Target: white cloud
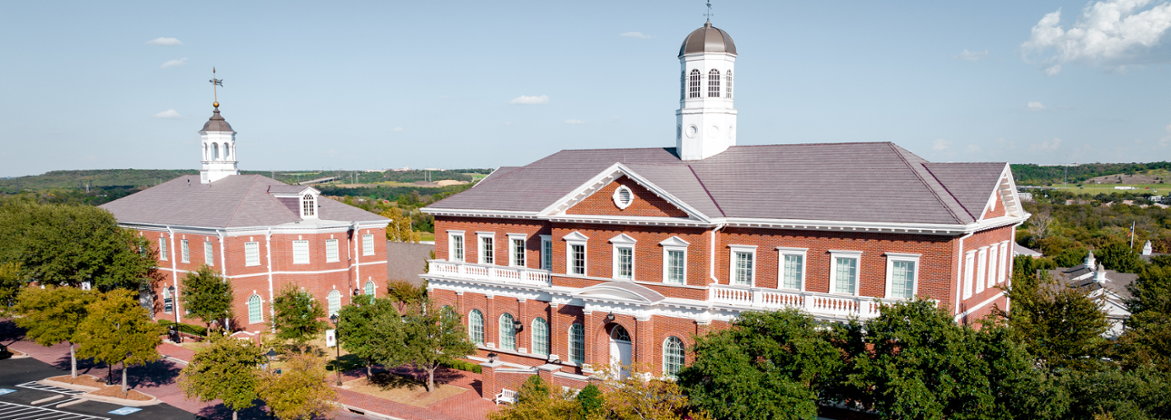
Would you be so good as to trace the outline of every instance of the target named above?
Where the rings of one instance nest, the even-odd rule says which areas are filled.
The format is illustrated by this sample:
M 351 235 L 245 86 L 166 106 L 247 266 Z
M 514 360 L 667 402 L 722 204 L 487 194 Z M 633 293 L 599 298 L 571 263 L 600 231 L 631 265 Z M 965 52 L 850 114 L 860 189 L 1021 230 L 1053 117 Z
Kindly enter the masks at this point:
M 620 34 L 620 36 L 641 39 L 651 39 L 652 37 L 653 36 L 646 35 L 640 32 L 628 32 Z
M 941 138 L 934 140 L 932 145 L 932 149 L 939 151 L 945 150 L 949 148 L 952 142 L 949 140 L 945 140 Z
M 149 45 L 166 46 L 173 46 L 184 45 L 181 41 L 175 38 L 160 37 L 149 41 L 145 43 Z
M 978 145 L 973 144 L 969 145 L 968 145 L 965 152 L 968 153 L 978 153 L 982 152 L 982 148 Z
M 1059 138 L 1055 137 L 1052 142 L 1048 141 L 1044 141 L 1039 144 L 1035 144 L 1030 146 L 1030 151 L 1038 151 L 1042 152 L 1053 151 L 1057 150 L 1060 146 L 1063 141 Z
M 1171 2 L 1165 1 L 1148 8 L 1151 0 L 1105 0 L 1088 4 L 1082 11 L 1082 15 L 1066 30 L 1061 25 L 1061 10 L 1047 14 L 1032 28 L 1030 39 L 1022 44 L 1023 59 L 1027 62 L 1036 62 L 1046 66 L 1045 73 L 1051 76 L 1058 74 L 1063 63 L 1082 62 L 1117 67 L 1142 61 L 1142 55 L 1157 44 L 1171 26 Z
M 1171 125 L 1165 127 L 1166 136 L 1162 137 L 1158 144 L 1159 148 L 1165 147 L 1171 144 Z
M 509 102 L 510 104 L 531 105 L 537 105 L 544 104 L 548 103 L 549 99 L 547 95 L 533 96 L 527 96 L 523 95 L 513 99 Z
M 405 130 L 401 127 L 397 127 L 391 130 L 393 132 L 401 132 Z
M 163 69 L 171 67 L 180 66 L 186 64 L 187 60 L 186 56 L 185 58 L 173 60 L 168 61 L 162 64 L 160 68 Z
M 585 124 L 586 122 L 587 121 L 572 119 L 568 120 L 565 120 L 564 123 L 569 124 Z
M 981 52 L 979 51 L 971 51 L 964 49 L 960 54 L 951 56 L 954 59 L 969 61 L 976 61 L 985 58 L 989 55 L 987 50 Z
M 153 118 L 166 119 L 177 119 L 182 117 L 178 112 L 173 109 L 170 109 L 153 115 Z
M 1031 111 L 1044 111 L 1048 109 L 1048 108 L 1043 105 L 1042 103 L 1038 102 L 1028 102 L 1026 106 L 1027 109 Z

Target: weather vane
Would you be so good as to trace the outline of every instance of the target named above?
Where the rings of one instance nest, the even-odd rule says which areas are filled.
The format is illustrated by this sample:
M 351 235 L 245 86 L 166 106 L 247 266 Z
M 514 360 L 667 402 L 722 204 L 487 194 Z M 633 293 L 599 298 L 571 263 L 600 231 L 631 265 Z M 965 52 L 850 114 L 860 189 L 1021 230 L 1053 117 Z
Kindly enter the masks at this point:
M 707 12 L 705 15 L 707 18 L 708 22 L 710 22 L 710 17 L 713 15 L 711 11 L 711 4 L 710 0 L 706 2 Z
M 213 97 L 216 101 L 212 104 L 216 108 L 218 108 L 218 93 L 216 90 L 216 86 L 222 87 L 222 79 L 216 79 L 215 76 L 216 71 L 213 66 L 213 78 L 209 81 L 213 86 Z

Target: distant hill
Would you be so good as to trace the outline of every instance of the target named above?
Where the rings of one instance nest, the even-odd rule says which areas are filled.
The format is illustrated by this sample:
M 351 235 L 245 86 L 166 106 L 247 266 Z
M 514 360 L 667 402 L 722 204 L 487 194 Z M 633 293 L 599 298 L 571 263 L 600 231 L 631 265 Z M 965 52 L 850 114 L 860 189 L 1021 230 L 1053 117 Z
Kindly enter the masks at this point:
M 85 190 L 87 185 L 91 188 L 113 187 L 132 188 L 156 185 L 183 175 L 198 174 L 198 170 L 150 170 L 128 169 L 110 169 L 108 170 L 77 170 L 53 171 L 40 175 L 20 177 L 0 180 L 0 194 L 14 194 L 24 191 L 40 191 L 56 189 L 76 189 Z
M 1074 184 L 1096 178 L 1101 181 L 1106 179 L 1102 177 L 1121 175 L 1128 179 L 1135 179 L 1137 183 L 1167 183 L 1171 178 L 1167 176 L 1171 166 L 1171 162 L 1153 162 L 1149 163 L 1102 163 L 1084 164 L 1072 166 L 1044 166 L 1032 164 L 1012 164 L 1011 169 L 1018 185 L 1036 185 L 1059 184 L 1063 182 Z M 1137 182 L 1137 180 L 1145 180 L 1150 182 Z

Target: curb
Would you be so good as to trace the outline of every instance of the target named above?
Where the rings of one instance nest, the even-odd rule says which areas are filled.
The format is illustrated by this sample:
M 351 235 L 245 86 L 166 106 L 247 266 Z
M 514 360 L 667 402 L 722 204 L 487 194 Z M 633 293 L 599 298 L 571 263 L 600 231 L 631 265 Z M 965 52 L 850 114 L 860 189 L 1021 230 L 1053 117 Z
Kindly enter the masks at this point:
M 76 398 L 87 400 L 103 402 L 125 406 L 140 407 L 155 405 L 162 403 L 162 401 L 156 397 L 148 395 L 152 399 L 144 401 L 116 398 L 89 394 L 91 392 L 100 390 L 100 388 L 66 383 L 46 379 L 35 382 L 39 384 L 50 386 L 88 392 L 85 394 L 77 395 Z
M 74 390 L 90 392 L 100 390 L 100 388 L 82 385 L 78 385 L 61 382 L 56 381 L 48 379 L 44 379 L 35 382 L 38 384 Z

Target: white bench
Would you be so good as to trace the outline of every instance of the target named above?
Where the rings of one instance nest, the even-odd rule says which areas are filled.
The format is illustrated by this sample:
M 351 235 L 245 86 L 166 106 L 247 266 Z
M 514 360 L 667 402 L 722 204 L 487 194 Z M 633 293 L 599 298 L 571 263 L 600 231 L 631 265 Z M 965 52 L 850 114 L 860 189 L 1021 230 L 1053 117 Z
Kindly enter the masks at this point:
M 517 402 L 516 397 L 516 392 L 512 390 L 507 389 L 503 389 L 500 393 L 496 395 L 495 399 L 495 403 L 498 405 L 502 403 L 514 404 Z

